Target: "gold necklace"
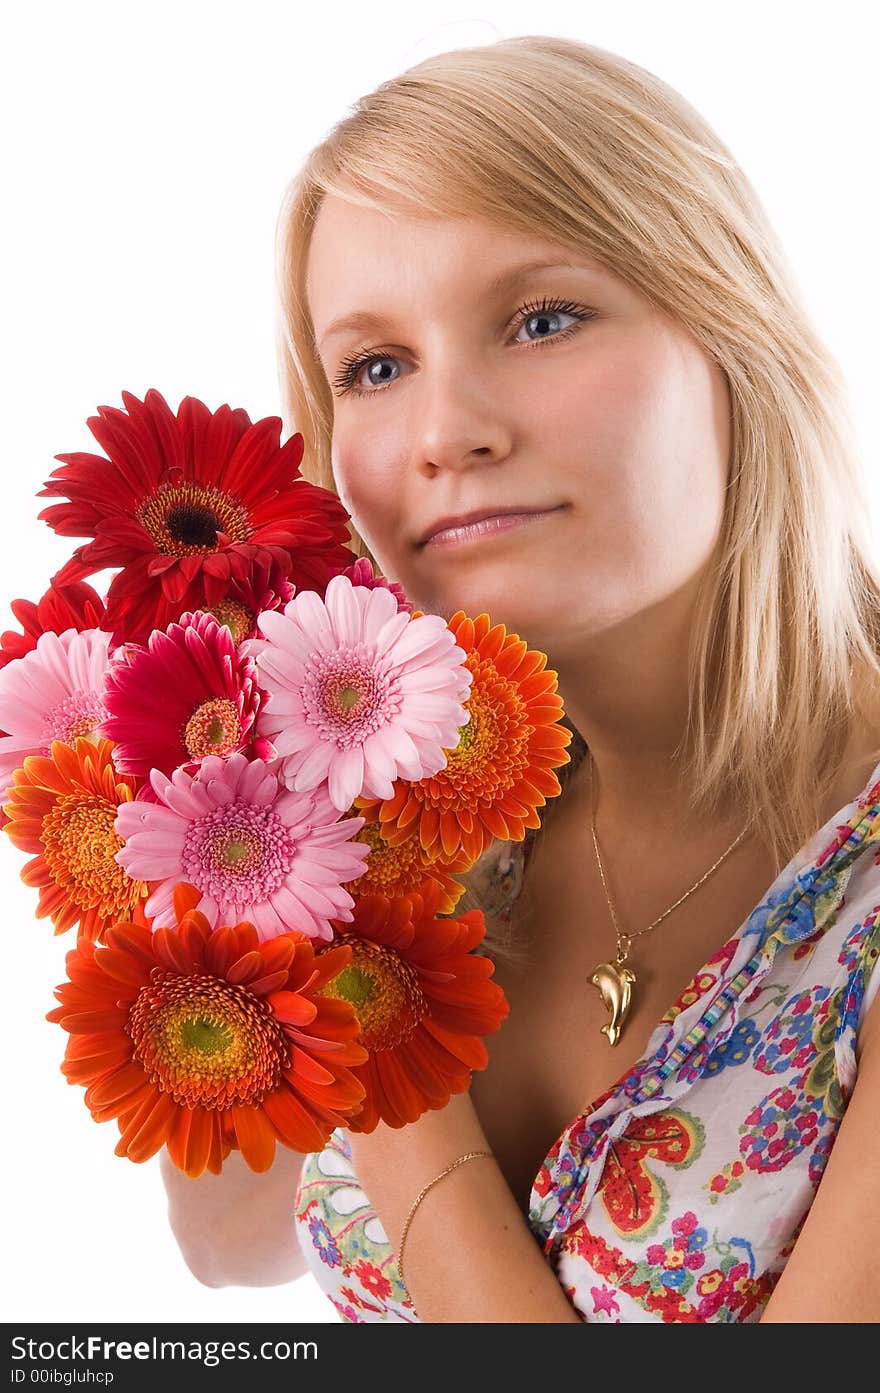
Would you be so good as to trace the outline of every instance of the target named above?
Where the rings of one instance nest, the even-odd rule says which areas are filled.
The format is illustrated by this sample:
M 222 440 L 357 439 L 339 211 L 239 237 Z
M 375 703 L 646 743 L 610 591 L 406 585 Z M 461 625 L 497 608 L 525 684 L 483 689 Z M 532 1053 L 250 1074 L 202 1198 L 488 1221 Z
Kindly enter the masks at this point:
M 751 825 L 751 820 L 721 856 L 690 889 L 648 926 L 632 934 L 624 934 L 621 930 L 609 892 L 598 846 L 595 824 L 595 809 L 593 805 L 593 762 L 591 751 L 588 755 L 590 763 L 591 830 L 596 857 L 608 906 L 617 935 L 617 953 L 614 962 L 602 962 L 597 966 L 590 979 L 597 988 L 605 1006 L 611 1012 L 609 1021 L 601 1027 L 601 1032 L 607 1035 L 610 1046 L 615 1046 L 619 1040 L 632 1004 L 632 991 L 637 978 L 628 963 L 630 946 L 633 939 L 647 933 L 654 928 L 703 883 L 742 840 Z

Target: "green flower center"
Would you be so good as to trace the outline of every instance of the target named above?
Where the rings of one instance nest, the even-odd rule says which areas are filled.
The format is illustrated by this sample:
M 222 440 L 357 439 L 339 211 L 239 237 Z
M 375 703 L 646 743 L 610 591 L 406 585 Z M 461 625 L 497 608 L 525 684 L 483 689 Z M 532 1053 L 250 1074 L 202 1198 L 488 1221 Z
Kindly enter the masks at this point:
M 375 999 L 378 989 L 375 979 L 357 965 L 351 964 L 343 969 L 334 980 L 334 989 L 336 994 L 347 1000 L 356 1008 L 365 1008 Z
M 409 1039 L 429 1008 L 415 969 L 394 948 L 349 934 L 343 940 L 351 945 L 353 951 L 350 963 L 319 990 L 318 994 L 344 999 L 353 1006 L 361 1028 L 359 1042 L 370 1051 L 393 1048 Z
M 185 1019 L 180 1024 L 181 1041 L 185 1048 L 191 1048 L 205 1054 L 211 1054 L 228 1048 L 232 1042 L 232 1032 L 229 1027 L 221 1022 L 210 1020 L 202 1015 Z

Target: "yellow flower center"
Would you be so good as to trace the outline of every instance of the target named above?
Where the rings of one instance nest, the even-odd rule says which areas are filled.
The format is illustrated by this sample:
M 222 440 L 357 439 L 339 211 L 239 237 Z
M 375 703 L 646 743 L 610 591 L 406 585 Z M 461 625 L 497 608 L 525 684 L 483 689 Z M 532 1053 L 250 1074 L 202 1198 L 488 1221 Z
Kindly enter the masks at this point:
M 474 738 L 474 728 L 472 719 L 469 719 L 467 723 L 459 729 L 459 739 L 455 753 L 465 754 L 469 750 Z
M 206 974 L 181 975 L 155 968 L 149 984 L 142 987 L 129 1012 L 127 1030 L 134 1044 L 133 1054 L 153 1082 L 179 1105 L 226 1109 L 235 1104 L 255 1106 L 280 1084 L 282 1073 L 289 1063 L 289 1048 L 280 1024 L 264 1001 L 246 988 Z
M 192 759 L 197 759 L 210 754 L 224 756 L 236 750 L 241 742 L 242 731 L 239 716 L 233 701 L 227 698 L 218 698 L 202 703 L 190 717 L 184 729 L 183 742 Z
M 234 642 L 238 644 L 244 641 L 250 634 L 254 624 L 254 615 L 241 604 L 226 597 L 218 605 L 205 610 L 216 618 L 221 625 L 225 625 L 229 630 Z
M 261 861 L 262 847 L 257 834 L 245 828 L 229 829 L 217 837 L 213 849 L 216 857 L 225 869 L 241 872 L 249 871 Z
M 68 898 L 81 909 L 101 907 L 103 914 L 124 917 L 141 897 L 142 883 L 131 878 L 114 858 L 125 843 L 113 828 L 119 807 L 95 794 L 60 794 L 41 822 L 41 837 L 45 863 L 55 883 L 63 887 Z
M 359 1042 L 369 1050 L 390 1049 L 402 1043 L 412 1035 L 427 1010 L 427 1003 L 415 970 L 392 949 L 365 939 L 359 939 L 353 934 L 345 934 L 342 941 L 351 945 L 353 950 L 351 962 L 319 990 L 318 994 L 347 1000 L 353 1006 L 361 1028 Z
M 77 738 L 81 737 L 87 739 L 93 744 L 97 745 L 100 738 L 98 734 L 93 720 L 88 717 L 83 716 L 69 726 L 67 733 L 67 744 L 74 745 Z

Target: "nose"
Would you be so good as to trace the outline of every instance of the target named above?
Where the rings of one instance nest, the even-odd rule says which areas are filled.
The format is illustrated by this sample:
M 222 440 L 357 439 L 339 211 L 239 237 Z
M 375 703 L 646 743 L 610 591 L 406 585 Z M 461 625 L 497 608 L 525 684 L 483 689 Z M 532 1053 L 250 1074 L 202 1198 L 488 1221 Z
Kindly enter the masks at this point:
M 410 435 L 415 466 L 420 473 L 431 477 L 439 470 L 465 470 L 481 463 L 500 463 L 511 453 L 513 433 L 504 403 L 475 363 L 466 363 L 460 355 L 444 367 L 422 367 L 420 390 L 411 396 L 415 415 Z

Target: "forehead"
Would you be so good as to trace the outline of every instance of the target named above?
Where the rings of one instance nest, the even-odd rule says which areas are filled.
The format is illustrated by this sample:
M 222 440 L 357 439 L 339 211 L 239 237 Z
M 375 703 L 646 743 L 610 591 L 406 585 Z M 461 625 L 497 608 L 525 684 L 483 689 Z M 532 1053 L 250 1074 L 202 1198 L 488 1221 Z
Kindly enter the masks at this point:
M 351 237 L 362 238 L 374 243 L 391 239 L 399 241 L 416 237 L 419 241 L 442 242 L 446 237 L 483 242 L 488 238 L 513 246 L 531 245 L 549 247 L 552 243 L 472 213 L 464 214 L 429 213 L 407 204 L 402 198 L 398 207 L 378 208 L 364 205 L 335 194 L 328 194 L 323 198 L 316 217 L 313 232 L 313 244 Z
M 378 309 L 392 294 L 403 301 L 415 300 L 433 285 L 443 294 L 503 288 L 505 281 L 526 264 L 573 264 L 607 278 L 611 273 L 595 259 L 560 242 L 525 233 L 475 216 L 424 216 L 364 207 L 335 195 L 327 195 L 319 209 L 312 234 L 306 268 L 306 297 L 319 342 L 339 316 Z

